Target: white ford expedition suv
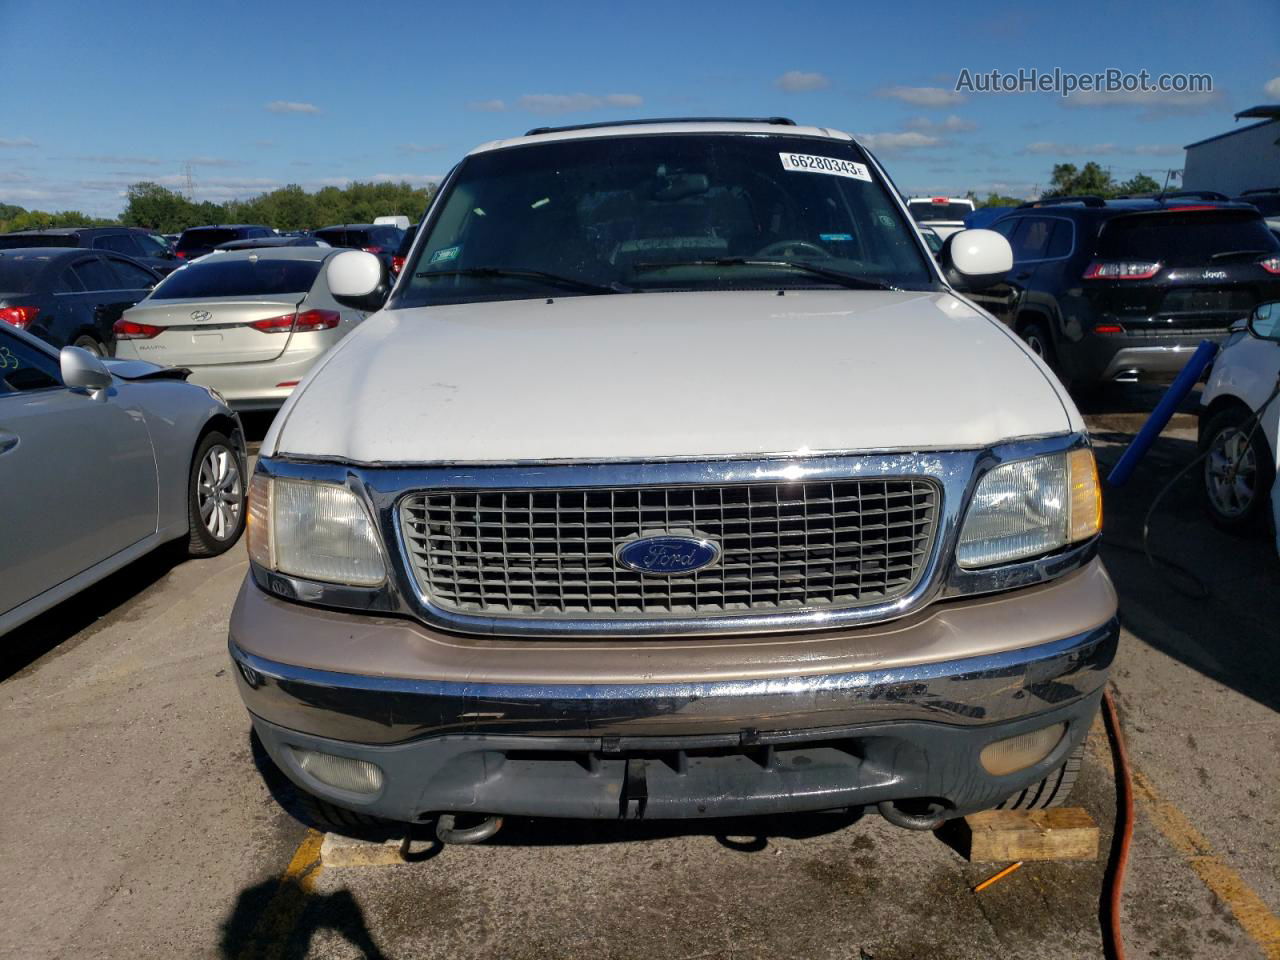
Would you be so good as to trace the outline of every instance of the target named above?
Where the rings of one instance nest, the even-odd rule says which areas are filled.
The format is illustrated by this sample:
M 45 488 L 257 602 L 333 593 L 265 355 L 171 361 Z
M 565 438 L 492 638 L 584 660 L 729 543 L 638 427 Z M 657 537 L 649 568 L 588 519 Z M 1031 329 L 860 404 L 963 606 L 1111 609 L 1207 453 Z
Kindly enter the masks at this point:
M 665 121 L 542 130 L 477 147 L 446 177 L 385 306 L 327 354 L 289 398 L 263 443 L 250 494 L 250 571 L 231 617 L 229 642 L 241 692 L 261 742 L 322 818 L 433 821 L 442 840 L 482 840 L 508 815 L 602 818 L 682 818 L 874 807 L 896 824 L 918 828 L 991 806 L 1044 807 L 1066 796 L 1117 645 L 1116 596 L 1095 551 L 1101 516 L 1097 473 L 1082 419 L 1058 380 L 1005 328 L 962 296 L 1008 271 L 1011 251 L 1000 235 L 975 229 L 951 236 L 935 264 L 881 165 L 847 133 L 774 121 Z M 330 291 L 359 304 L 382 280 L 376 257 L 350 250 L 327 265 Z

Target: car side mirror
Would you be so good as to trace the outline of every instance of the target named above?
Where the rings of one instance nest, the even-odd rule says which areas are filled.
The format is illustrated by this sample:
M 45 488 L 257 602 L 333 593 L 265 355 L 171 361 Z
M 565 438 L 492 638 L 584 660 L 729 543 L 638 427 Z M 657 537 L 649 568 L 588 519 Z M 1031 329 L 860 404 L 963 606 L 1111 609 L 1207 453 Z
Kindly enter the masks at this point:
M 63 382 L 68 388 L 88 391 L 94 399 L 105 399 L 107 389 L 112 385 L 112 376 L 102 360 L 82 348 L 67 345 L 60 350 L 60 371 Z
M 1248 321 L 1248 330 L 1251 335 L 1259 339 L 1274 341 L 1280 341 L 1280 302 L 1273 301 L 1259 304 L 1252 313 Z
M 1012 268 L 1013 258 L 1011 246 L 1003 235 L 987 229 L 969 229 L 959 231 L 947 237 L 939 254 L 939 260 L 949 283 L 959 291 L 966 292 L 984 289 L 1001 282 Z
M 326 265 L 326 277 L 331 295 L 343 305 L 362 311 L 372 311 L 380 308 L 386 297 L 386 287 L 382 262 L 373 254 L 358 250 L 347 250 L 332 257 Z

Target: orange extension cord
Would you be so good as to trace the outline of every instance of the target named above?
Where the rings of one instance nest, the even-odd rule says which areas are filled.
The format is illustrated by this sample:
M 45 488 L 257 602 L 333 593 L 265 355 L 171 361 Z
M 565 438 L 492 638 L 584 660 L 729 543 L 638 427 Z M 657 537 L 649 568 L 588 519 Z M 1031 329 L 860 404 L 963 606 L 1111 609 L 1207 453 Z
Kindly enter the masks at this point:
M 1109 871 L 1108 886 L 1105 903 L 1107 915 L 1103 928 L 1105 953 L 1112 960 L 1125 960 L 1124 942 L 1121 926 L 1121 900 L 1134 823 L 1134 803 L 1128 755 L 1115 704 L 1110 687 L 1105 690 L 1103 700 L 1105 721 L 1112 750 L 1118 803 L 1116 834 L 1119 838 L 1118 844 L 1113 842 L 1113 853 Z

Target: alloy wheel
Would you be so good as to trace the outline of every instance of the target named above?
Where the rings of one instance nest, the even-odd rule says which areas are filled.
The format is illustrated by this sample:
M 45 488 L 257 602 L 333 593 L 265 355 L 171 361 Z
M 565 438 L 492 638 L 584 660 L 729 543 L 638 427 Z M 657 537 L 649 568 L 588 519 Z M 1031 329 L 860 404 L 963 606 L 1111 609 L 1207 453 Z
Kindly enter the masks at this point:
M 1235 426 L 1223 428 L 1212 440 L 1205 463 L 1205 485 L 1212 508 L 1224 518 L 1239 518 L 1250 510 L 1256 497 L 1257 467 L 1256 453 L 1247 435 Z
M 235 534 L 244 502 L 243 486 L 239 462 L 233 451 L 220 444 L 210 448 L 201 463 L 197 487 L 198 507 L 201 521 L 211 536 L 220 541 L 226 540 Z

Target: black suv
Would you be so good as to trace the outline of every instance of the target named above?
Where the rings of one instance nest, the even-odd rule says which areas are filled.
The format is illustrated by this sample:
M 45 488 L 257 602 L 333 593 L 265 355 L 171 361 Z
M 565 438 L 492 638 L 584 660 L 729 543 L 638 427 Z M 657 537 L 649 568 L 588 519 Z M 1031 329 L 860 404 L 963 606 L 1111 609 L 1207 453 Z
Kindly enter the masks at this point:
M 234 225 L 213 225 L 189 228 L 183 231 L 176 245 L 176 255 L 183 260 L 191 260 L 207 254 L 226 243 L 239 240 L 265 238 L 277 236 L 272 229 L 262 225 L 232 224 Z
M 144 264 L 162 275 L 166 275 L 181 265 L 172 248 L 162 235 L 146 229 L 123 227 L 70 227 L 21 231 L 0 235 L 0 249 L 43 247 L 69 247 L 88 248 L 121 254 Z
M 314 231 L 315 239 L 324 241 L 334 247 L 361 249 L 374 254 L 380 259 L 390 275 L 393 271 L 393 260 L 400 247 L 405 232 L 396 227 L 389 225 L 361 224 L 345 224 L 325 227 Z
M 1086 385 L 1118 380 L 1167 379 L 1178 372 L 1201 339 L 1222 341 L 1233 322 L 1246 318 L 1258 302 L 1280 299 L 1280 244 L 1254 206 L 1226 200 L 1221 194 L 1177 194 L 1162 197 L 1107 200 L 1094 196 L 1045 199 L 1015 208 L 989 226 L 1010 240 L 1015 262 L 1006 281 L 971 296 L 1012 328 L 1070 384 Z

